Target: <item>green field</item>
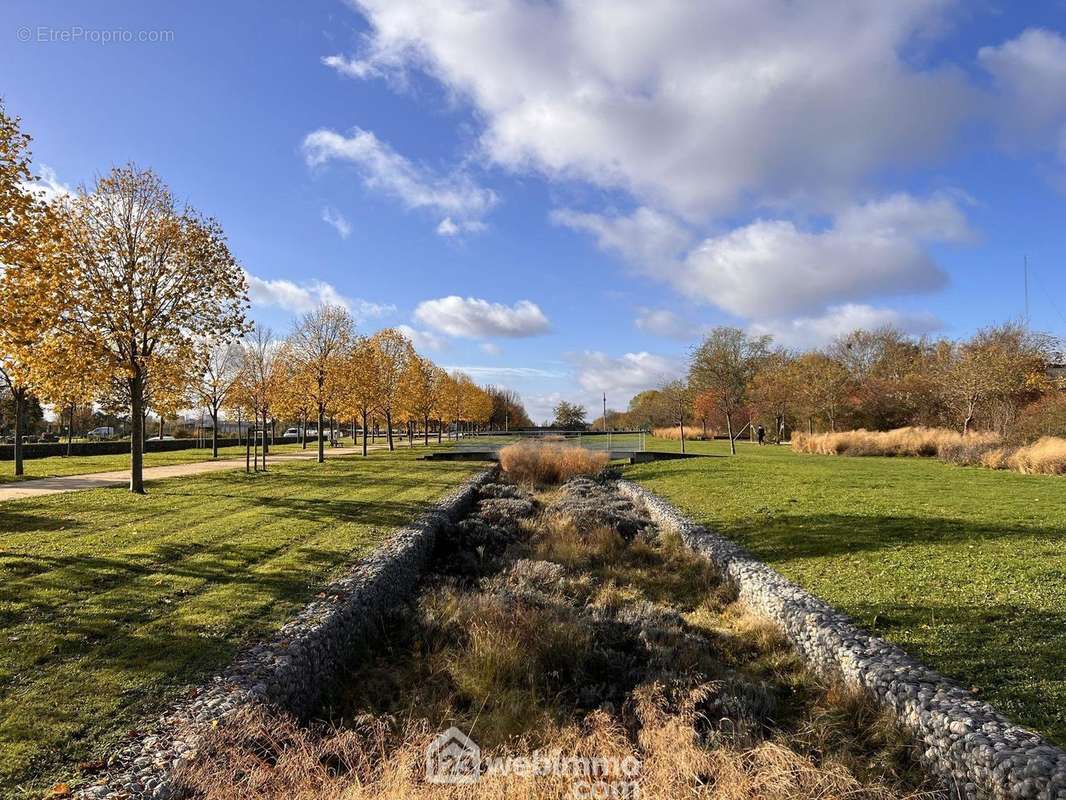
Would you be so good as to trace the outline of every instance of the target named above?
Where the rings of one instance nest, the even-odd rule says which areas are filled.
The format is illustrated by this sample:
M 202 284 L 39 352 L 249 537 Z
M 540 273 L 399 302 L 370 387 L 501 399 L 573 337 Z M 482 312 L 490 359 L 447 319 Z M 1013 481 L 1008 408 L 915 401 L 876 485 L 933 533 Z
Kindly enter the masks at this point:
M 24 461 L 24 476 L 17 479 L 14 475 L 14 461 L 0 461 L 0 483 L 38 478 L 80 475 L 99 472 L 129 469 L 130 457 L 128 453 L 111 455 L 52 456 Z M 166 452 L 145 452 L 144 465 L 148 467 L 207 461 L 212 460 L 210 447 Z M 219 448 L 219 459 L 243 458 L 246 450 L 242 445 Z M 278 444 L 270 447 L 270 453 L 277 454 L 300 451 L 300 444 Z M 316 445 L 312 442 L 308 442 L 309 450 Z
M 342 566 L 371 550 L 390 529 L 403 525 L 478 466 L 452 462 L 414 462 L 418 452 L 335 458 L 322 466 L 311 462 L 277 463 L 269 473 L 220 472 L 150 484 L 148 496 L 135 496 L 116 488 L 0 503 L 0 795 L 37 795 L 55 780 L 76 778 L 76 764 L 107 753 L 137 722 L 156 713 L 188 685 L 200 681 L 229 661 L 243 643 L 263 637 L 301 607 Z
M 689 451 L 723 456 L 627 467 L 627 475 L 674 502 L 696 519 L 746 546 L 775 568 L 947 675 L 957 679 L 1012 718 L 1066 745 L 1066 478 L 949 466 L 931 459 L 856 458 L 794 454 L 784 447 L 740 444 L 737 458 L 728 457 L 726 443 L 689 443 Z M 648 449 L 676 450 L 679 443 L 653 440 Z

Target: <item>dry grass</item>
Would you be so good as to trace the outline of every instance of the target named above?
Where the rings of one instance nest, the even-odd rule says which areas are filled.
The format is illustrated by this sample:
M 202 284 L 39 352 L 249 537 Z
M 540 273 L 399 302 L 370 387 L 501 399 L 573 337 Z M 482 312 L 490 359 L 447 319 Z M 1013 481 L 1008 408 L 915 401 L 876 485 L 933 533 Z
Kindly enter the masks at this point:
M 871 456 L 915 456 L 936 457 L 940 460 L 958 465 L 981 466 L 991 469 L 1012 470 L 1026 474 L 1066 475 L 1066 438 L 1045 436 L 1033 443 L 1021 446 L 1002 444 L 1000 435 L 990 432 L 973 432 L 964 437 L 956 431 L 937 428 L 907 427 L 884 432 L 858 430 L 830 433 L 810 434 L 797 433 L 792 436 L 792 449 L 797 452 L 830 455 Z
M 1017 448 L 1007 456 L 1007 461 L 1010 468 L 1026 474 L 1050 474 L 1057 475 L 1066 474 L 1066 439 L 1055 437 L 1042 437 L 1034 443 Z
M 503 448 L 500 452 L 500 466 L 511 479 L 520 484 L 539 486 L 557 484 L 580 475 L 594 475 L 602 470 L 610 461 L 607 453 L 590 451 L 583 448 L 552 443 L 520 442 Z
M 914 456 L 935 457 L 948 454 L 958 448 L 990 448 L 999 442 L 999 435 L 988 432 L 973 432 L 964 437 L 956 431 L 941 428 L 905 427 L 888 431 L 869 431 L 862 429 L 848 431 L 814 434 L 794 433 L 792 437 L 792 447 L 795 452 L 829 455 L 872 456 Z
M 652 432 L 653 437 L 677 441 L 681 438 L 679 426 L 670 427 L 654 428 Z M 713 439 L 715 434 L 714 430 L 708 430 L 708 435 L 705 437 L 699 427 L 695 427 L 691 428 L 686 425 L 685 436 L 685 440 L 696 441 L 700 441 Z
M 437 733 L 424 721 L 409 721 L 399 729 L 384 718 L 365 718 L 354 728 L 302 727 L 293 719 L 259 709 L 243 712 L 218 730 L 195 761 L 179 772 L 179 783 L 203 800 L 230 800 L 243 796 L 264 800 L 475 800 L 553 800 L 574 795 L 575 778 L 564 774 L 529 777 L 513 774 L 487 774 L 470 785 L 438 785 L 425 782 L 425 749 Z M 634 694 L 635 712 L 641 723 L 636 745 L 614 715 L 601 711 L 590 712 L 582 722 L 557 730 L 550 744 L 539 752 L 556 756 L 623 759 L 635 755 L 640 763 L 635 780 L 639 794 L 619 794 L 657 800 L 685 797 L 713 800 L 796 800 L 888 800 L 902 796 L 882 785 L 861 783 L 845 765 L 829 759 L 819 763 L 791 748 L 784 740 L 748 742 L 729 734 L 713 733 L 714 747 L 706 745 L 706 722 L 701 709 L 717 690 L 712 683 L 696 687 L 678 702 L 670 701 L 660 685 L 644 686 Z M 521 740 L 481 753 L 487 759 L 527 755 L 533 750 Z

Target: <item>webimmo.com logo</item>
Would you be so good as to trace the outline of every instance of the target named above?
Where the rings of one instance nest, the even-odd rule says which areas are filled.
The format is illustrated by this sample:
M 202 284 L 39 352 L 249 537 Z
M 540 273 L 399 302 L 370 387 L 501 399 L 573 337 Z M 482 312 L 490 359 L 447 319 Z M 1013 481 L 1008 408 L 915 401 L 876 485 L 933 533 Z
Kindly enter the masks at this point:
M 472 784 L 479 779 L 481 772 L 481 753 L 478 745 L 457 728 L 452 727 L 437 736 L 428 746 L 426 752 L 426 782 L 440 784 Z

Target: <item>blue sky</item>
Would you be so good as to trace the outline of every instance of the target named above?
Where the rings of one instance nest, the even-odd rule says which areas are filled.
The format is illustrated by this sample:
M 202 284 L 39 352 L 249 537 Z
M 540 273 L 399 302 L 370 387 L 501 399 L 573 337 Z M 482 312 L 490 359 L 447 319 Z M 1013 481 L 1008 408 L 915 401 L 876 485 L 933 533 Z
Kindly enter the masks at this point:
M 580 2 L 383 0 L 285 3 L 8 2 L 0 10 L 0 94 L 33 136 L 37 168 L 70 187 L 129 160 L 156 169 L 181 198 L 221 220 L 253 283 L 254 315 L 284 334 L 296 313 L 323 298 L 346 301 L 367 332 L 385 325 L 408 325 L 419 347 L 438 362 L 520 390 L 538 420 L 563 396 L 597 408 L 600 390 L 614 407 L 673 371 L 706 325 L 733 323 L 798 346 L 818 345 L 851 326 L 892 322 L 913 332 L 964 336 L 980 326 L 1022 316 L 1022 255 L 1032 264 L 1030 316 L 1033 327 L 1066 335 L 1066 2 L 920 2 Z

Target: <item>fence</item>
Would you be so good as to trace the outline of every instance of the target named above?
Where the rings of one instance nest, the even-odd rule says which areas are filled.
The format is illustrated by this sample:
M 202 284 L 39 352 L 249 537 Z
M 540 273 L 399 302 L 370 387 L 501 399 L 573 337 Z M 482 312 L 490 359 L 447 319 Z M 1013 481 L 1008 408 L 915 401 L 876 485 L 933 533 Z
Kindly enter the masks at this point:
M 623 431 L 580 431 L 534 430 L 532 431 L 486 432 L 464 434 L 457 446 L 461 449 L 477 450 L 496 449 L 522 441 L 552 442 L 586 449 L 611 452 L 645 452 L 647 432 L 637 430 Z

